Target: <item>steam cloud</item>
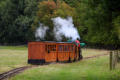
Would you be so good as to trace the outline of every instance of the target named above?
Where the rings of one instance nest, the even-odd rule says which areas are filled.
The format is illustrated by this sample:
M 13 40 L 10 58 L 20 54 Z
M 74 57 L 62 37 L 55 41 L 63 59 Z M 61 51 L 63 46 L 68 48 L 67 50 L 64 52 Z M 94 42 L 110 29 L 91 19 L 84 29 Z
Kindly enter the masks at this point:
M 41 22 L 39 25 L 41 25 L 36 29 L 35 36 L 37 39 L 37 41 L 42 40 L 44 39 L 46 35 L 46 31 L 49 29 L 48 26 L 44 26 Z
M 80 40 L 80 37 L 77 30 L 74 26 L 73 22 L 72 17 L 67 17 L 69 18 L 64 19 L 60 17 L 55 17 L 57 18 L 52 18 L 52 20 L 54 25 L 53 34 L 54 32 L 54 37 L 55 37 L 57 41 L 61 41 L 63 36 L 67 38 L 72 40 L 76 40 L 78 37 Z M 41 22 L 40 25 L 41 26 L 37 28 L 35 34 L 36 39 L 37 37 L 37 41 L 42 40 L 44 39 L 46 35 L 46 31 L 49 29 L 48 26 L 44 26 Z
M 61 41 L 62 40 L 62 36 L 66 36 L 65 37 L 70 39 L 75 40 L 78 38 L 80 39 L 80 37 L 77 30 L 74 26 L 73 22 L 72 17 L 68 17 L 67 19 L 64 19 L 60 17 L 57 17 L 52 19 L 53 20 L 54 28 L 53 33 L 54 31 L 55 37 L 58 41 Z

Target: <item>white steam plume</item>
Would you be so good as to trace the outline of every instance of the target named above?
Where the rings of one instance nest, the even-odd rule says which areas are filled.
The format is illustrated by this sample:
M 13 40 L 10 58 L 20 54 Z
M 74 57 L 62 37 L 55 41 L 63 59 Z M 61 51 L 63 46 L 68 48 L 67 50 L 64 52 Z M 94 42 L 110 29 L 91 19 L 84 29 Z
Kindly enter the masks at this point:
M 68 17 L 67 19 L 64 19 L 60 17 L 57 17 L 52 19 L 53 20 L 54 28 L 53 33 L 54 31 L 55 38 L 59 41 L 63 40 L 62 39 L 62 36 L 66 36 L 65 37 L 70 39 L 71 38 L 73 39 L 71 40 L 76 40 L 78 37 L 80 40 L 80 37 L 77 30 L 74 26 L 73 22 L 72 17 Z
M 36 41 L 43 40 L 44 39 L 46 35 L 46 31 L 49 29 L 48 26 L 44 26 L 41 22 L 39 25 L 40 25 L 36 30 L 35 35 L 36 39 L 38 40 Z

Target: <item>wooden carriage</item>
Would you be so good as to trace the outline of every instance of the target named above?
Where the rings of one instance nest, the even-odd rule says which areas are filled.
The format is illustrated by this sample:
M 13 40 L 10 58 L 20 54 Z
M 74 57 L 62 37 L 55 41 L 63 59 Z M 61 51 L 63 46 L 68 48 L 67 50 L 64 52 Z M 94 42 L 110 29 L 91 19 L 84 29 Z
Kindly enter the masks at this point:
M 50 62 L 62 62 L 75 61 L 80 59 L 79 52 L 78 48 L 75 44 L 67 42 L 29 42 L 28 47 L 28 63 L 33 64 L 49 63 Z

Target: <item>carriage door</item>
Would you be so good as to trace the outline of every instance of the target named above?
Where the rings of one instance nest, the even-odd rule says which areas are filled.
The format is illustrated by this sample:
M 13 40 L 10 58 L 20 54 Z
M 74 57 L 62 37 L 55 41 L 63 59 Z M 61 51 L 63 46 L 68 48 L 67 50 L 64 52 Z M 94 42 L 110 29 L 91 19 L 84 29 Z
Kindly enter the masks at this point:
M 46 43 L 46 47 L 45 60 L 47 62 L 56 62 L 57 58 L 57 57 L 56 44 L 48 43 L 47 45 Z
M 69 45 L 67 44 L 59 44 L 58 47 L 58 61 L 68 61 L 69 59 Z

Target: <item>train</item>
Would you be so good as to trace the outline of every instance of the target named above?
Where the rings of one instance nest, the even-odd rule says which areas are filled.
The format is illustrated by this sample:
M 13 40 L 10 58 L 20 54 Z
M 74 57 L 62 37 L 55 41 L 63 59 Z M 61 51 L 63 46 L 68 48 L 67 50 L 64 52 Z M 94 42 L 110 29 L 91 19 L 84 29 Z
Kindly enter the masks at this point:
M 78 61 L 82 59 L 82 56 L 81 49 L 73 43 L 71 42 L 58 42 L 46 41 L 43 41 L 39 42 L 29 42 L 28 45 L 28 63 L 31 64 L 41 64 L 55 62 L 71 62 Z

